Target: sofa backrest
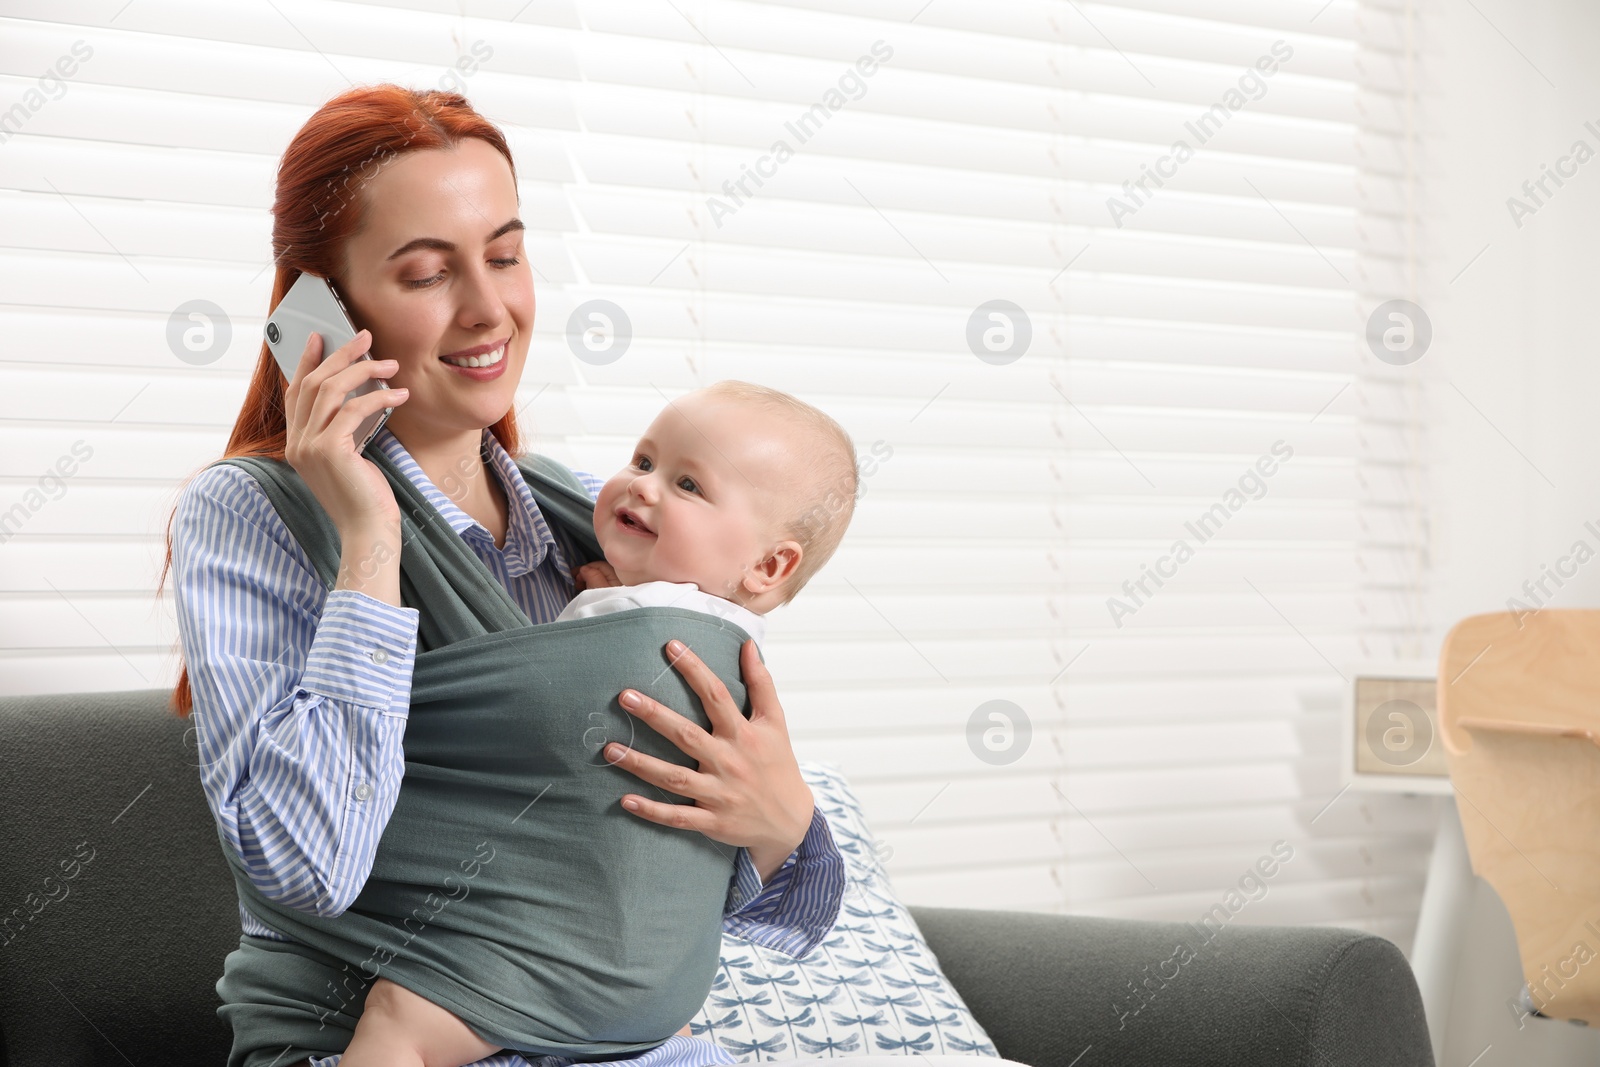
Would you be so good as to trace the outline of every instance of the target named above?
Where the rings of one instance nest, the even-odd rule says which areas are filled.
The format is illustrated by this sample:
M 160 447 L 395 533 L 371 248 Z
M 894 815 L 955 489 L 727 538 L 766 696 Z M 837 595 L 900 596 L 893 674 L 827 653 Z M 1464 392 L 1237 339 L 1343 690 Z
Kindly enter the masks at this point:
M 240 936 L 235 889 L 200 784 L 193 725 L 168 709 L 169 689 L 0 699 L 0 1054 L 0 1062 L 18 1066 L 151 1063 L 213 1067 L 226 1062 L 231 1036 L 218 1016 L 215 983 Z

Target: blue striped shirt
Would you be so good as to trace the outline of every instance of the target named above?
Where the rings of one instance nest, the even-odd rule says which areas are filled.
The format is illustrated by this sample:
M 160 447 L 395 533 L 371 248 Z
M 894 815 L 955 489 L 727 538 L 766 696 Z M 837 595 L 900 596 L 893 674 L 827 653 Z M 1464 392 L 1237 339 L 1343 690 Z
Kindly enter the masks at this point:
M 250 881 L 271 899 L 318 916 L 339 916 L 357 898 L 370 872 L 379 839 L 396 802 L 404 770 L 403 733 L 408 714 L 420 610 L 397 607 L 357 591 L 327 588 L 253 476 L 233 465 L 214 465 L 199 472 L 179 495 L 174 522 L 173 575 L 180 638 L 189 674 L 203 790 L 224 837 L 242 860 Z M 486 428 L 482 442 L 509 503 L 504 547 L 435 485 L 387 427 L 374 440 L 490 569 L 534 623 L 551 622 L 575 594 L 565 548 L 546 523 L 516 463 Z M 746 849 L 739 848 L 724 911 L 723 931 L 796 957 L 805 956 L 834 926 L 845 884 L 842 859 L 820 809 L 815 809 L 805 839 L 764 886 Z M 631 1067 L 682 1067 L 734 1061 L 704 1039 L 678 1038 L 626 1061 Z M 258 921 L 240 904 L 241 930 L 251 936 L 289 940 Z M 511 1055 L 480 1061 L 483 1067 L 526 1067 L 527 1060 Z M 603 480 L 576 472 L 594 499 Z M 572 1062 L 558 1057 L 535 1057 L 551 1067 Z

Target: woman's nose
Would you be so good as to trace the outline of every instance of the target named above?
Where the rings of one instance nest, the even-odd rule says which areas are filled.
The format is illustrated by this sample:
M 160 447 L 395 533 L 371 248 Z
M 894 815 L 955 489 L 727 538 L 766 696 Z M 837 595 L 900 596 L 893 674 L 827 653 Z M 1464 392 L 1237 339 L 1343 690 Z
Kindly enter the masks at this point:
M 490 278 L 485 267 L 480 265 L 478 269 L 465 271 L 457 288 L 459 304 L 458 309 L 458 323 L 466 329 L 471 330 L 496 327 L 505 321 L 507 310 L 498 290 Z

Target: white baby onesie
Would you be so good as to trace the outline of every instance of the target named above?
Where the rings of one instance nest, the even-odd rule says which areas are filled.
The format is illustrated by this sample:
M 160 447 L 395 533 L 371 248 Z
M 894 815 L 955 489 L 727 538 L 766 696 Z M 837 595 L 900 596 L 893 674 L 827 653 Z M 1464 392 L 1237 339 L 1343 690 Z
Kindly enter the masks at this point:
M 761 647 L 764 640 L 764 617 L 728 600 L 704 592 L 692 583 L 675 583 L 663 581 L 652 581 L 635 585 L 587 589 L 577 593 L 554 621 L 594 616 L 644 606 L 671 605 L 714 615 L 738 625 Z

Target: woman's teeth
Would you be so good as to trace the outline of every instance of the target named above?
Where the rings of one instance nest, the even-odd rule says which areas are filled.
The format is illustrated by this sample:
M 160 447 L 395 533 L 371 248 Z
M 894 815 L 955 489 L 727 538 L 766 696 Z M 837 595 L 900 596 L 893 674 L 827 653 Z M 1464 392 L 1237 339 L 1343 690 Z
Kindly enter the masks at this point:
M 457 357 L 441 357 L 445 361 L 461 367 L 485 367 L 494 365 L 501 361 L 504 355 L 504 345 L 485 355 L 461 358 Z

